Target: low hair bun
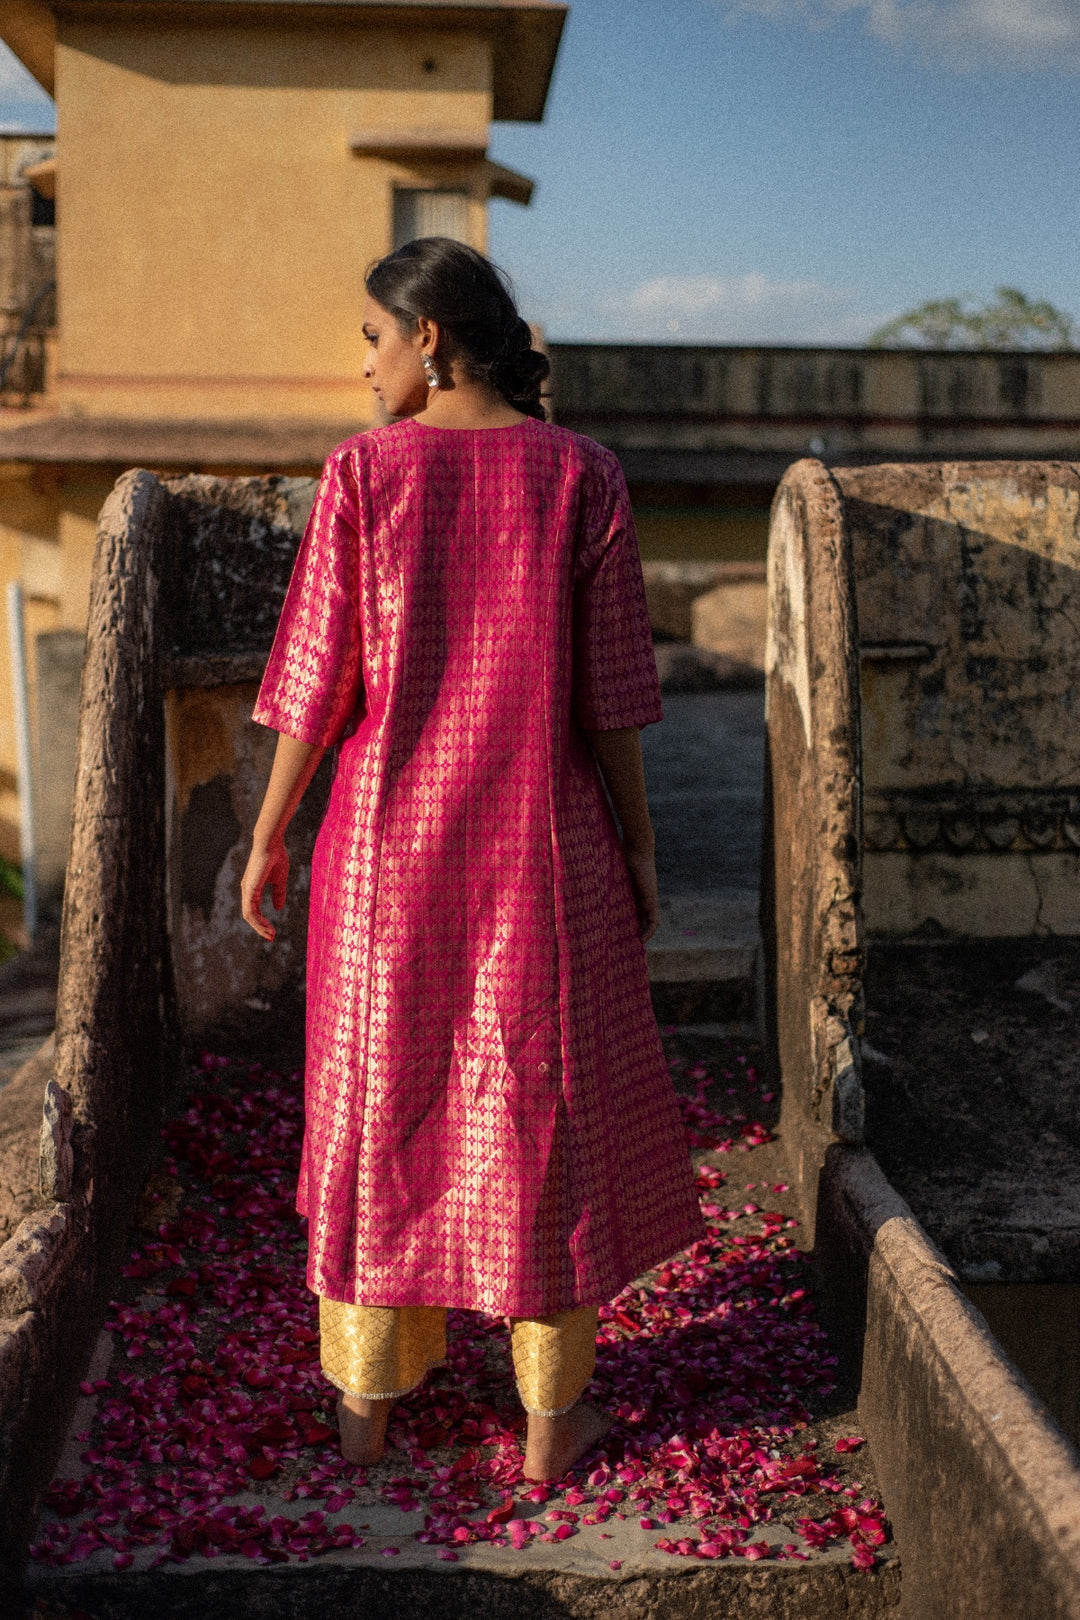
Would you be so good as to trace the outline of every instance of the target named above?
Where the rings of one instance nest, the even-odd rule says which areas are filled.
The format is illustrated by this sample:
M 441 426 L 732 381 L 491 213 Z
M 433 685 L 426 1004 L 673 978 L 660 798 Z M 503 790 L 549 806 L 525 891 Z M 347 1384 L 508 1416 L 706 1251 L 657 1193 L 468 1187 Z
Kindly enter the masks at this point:
M 518 338 L 515 348 L 493 364 L 490 373 L 492 382 L 510 403 L 525 413 L 543 419 L 545 415 L 541 401 L 541 386 L 549 375 L 550 367 L 546 356 L 532 348 L 532 336 L 526 324 L 521 322 L 526 338 L 524 345 Z
M 469 376 L 487 381 L 516 409 L 539 420 L 546 419 L 540 389 L 551 370 L 546 356 L 532 346 L 532 331 L 519 313 L 507 275 L 483 255 L 463 243 L 444 237 L 425 237 L 409 242 L 380 260 L 368 272 L 364 282 L 371 297 L 394 315 L 405 333 L 412 332 L 421 316 L 437 322 L 445 334 L 452 357 L 458 357 Z
M 508 336 L 506 347 L 509 353 L 520 354 L 526 352 L 532 348 L 532 333 L 527 323 L 522 317 L 518 316 Z

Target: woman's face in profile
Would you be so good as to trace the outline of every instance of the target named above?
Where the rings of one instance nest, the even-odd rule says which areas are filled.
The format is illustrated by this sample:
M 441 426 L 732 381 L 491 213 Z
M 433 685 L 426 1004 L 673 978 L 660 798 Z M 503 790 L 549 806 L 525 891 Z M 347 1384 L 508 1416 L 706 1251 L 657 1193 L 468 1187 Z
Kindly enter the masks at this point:
M 363 333 L 367 343 L 362 372 L 390 416 L 398 417 L 413 415 L 423 410 L 428 401 L 428 387 L 421 356 L 431 344 L 419 327 L 409 338 L 403 334 L 396 318 L 368 295 L 364 305 Z

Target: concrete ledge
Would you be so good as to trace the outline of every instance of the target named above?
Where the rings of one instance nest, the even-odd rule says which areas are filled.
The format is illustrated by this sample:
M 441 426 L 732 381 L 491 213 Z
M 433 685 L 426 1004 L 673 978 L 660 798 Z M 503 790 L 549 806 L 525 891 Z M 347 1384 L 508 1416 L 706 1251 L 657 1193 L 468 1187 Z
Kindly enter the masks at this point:
M 836 1145 L 828 1150 L 819 1183 L 815 1255 L 827 1299 L 849 1354 L 860 1364 L 860 1420 L 874 1452 L 905 1571 L 901 1614 L 912 1620 L 1072 1620 L 1080 1616 L 1080 1456 L 993 1336 L 984 1318 L 964 1295 L 956 1275 L 867 1150 Z
M 732 890 L 697 896 L 674 896 L 661 899 L 661 922 L 646 951 L 654 1008 L 660 1024 L 753 1022 L 758 950 L 757 891 Z
M 652 984 L 697 981 L 721 981 L 753 978 L 756 944 L 723 943 L 715 946 L 696 949 L 692 947 L 648 950 L 649 977 Z
M 692 692 L 730 690 L 754 690 L 764 687 L 763 671 L 744 659 L 685 642 L 661 642 L 653 646 L 662 692 Z
M 706 1570 L 684 1567 L 668 1575 L 592 1578 L 551 1571 L 460 1570 L 453 1567 L 385 1571 L 333 1558 L 302 1566 L 188 1572 L 182 1567 L 122 1576 L 34 1576 L 29 1588 L 39 1603 L 59 1602 L 68 1615 L 80 1608 L 109 1620 L 173 1620 L 305 1620 L 337 1610 L 370 1616 L 407 1615 L 414 1620 L 522 1620 L 664 1620 L 866 1620 L 897 1615 L 901 1572 L 895 1560 L 871 1574 L 851 1569 L 849 1561 L 817 1566 L 713 1564 Z

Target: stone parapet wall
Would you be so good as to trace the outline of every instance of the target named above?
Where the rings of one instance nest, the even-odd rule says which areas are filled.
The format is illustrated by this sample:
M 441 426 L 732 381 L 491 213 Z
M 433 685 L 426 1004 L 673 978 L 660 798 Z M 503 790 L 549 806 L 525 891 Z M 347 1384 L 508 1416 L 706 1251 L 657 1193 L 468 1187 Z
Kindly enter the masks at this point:
M 901 1614 L 911 1620 L 1057 1620 L 1080 1616 L 1080 1457 L 964 1293 L 954 1268 L 860 1142 L 866 1098 L 859 1069 L 867 938 L 862 907 L 879 932 L 933 939 L 1068 929 L 1078 858 L 1071 838 L 1077 659 L 1071 636 L 1077 478 L 1072 467 L 886 467 L 845 474 L 804 461 L 787 473 L 774 502 L 769 555 L 769 620 L 766 662 L 767 759 L 762 910 L 776 1070 L 783 1086 L 782 1131 L 792 1153 L 816 1265 L 848 1363 L 859 1370 L 859 1419 L 872 1446 L 904 1566 Z M 977 1185 L 949 1182 L 954 1226 L 968 1217 L 995 1169 L 969 1156 Z M 1069 1224 L 1068 1190 L 1048 1176 L 1043 1225 Z M 912 1075 L 905 1105 L 921 1119 L 932 1085 L 949 1086 L 948 1069 L 926 1081 Z M 981 1198 L 980 1253 L 1008 1254 L 1011 1236 L 987 1227 Z M 867 834 L 864 858 L 860 801 L 865 787 Z M 867 1065 L 891 1060 L 866 1044 Z M 1035 873 L 1038 904 L 1023 889 Z
M 63 917 L 55 1051 L 45 1090 L 40 1189 L 45 1208 L 27 1218 L 0 1252 L 0 1292 L 5 1314 L 0 1349 L 0 1577 L 16 1580 L 39 1490 L 47 1483 L 123 1246 L 131 1210 L 157 1146 L 162 1107 L 176 1070 L 179 1051 L 165 905 L 164 719 L 161 702 L 162 626 L 157 610 L 164 560 L 166 492 L 152 475 L 136 472 L 122 478 L 102 513 L 93 575 L 77 755 L 77 789 Z
M 818 1173 L 830 1142 L 861 1140 L 863 1105 L 857 1037 L 861 1032 L 860 803 L 858 652 L 852 560 L 837 487 L 820 462 L 798 462 L 784 478 L 774 500 L 768 567 L 769 613 L 766 652 L 766 760 L 761 915 L 766 967 L 766 1008 L 775 1064 L 783 1083 L 782 1131 L 804 1192 L 805 1212 L 812 1237 Z
M 186 478 L 168 482 L 137 470 L 122 476 L 100 515 L 82 679 L 74 814 L 65 888 L 55 1044 L 10 1089 L 15 1102 L 42 1092 L 40 1185 L 30 1211 L 0 1251 L 0 1581 L 16 1585 L 39 1492 L 49 1479 L 124 1246 L 133 1207 L 158 1149 L 161 1116 L 180 1074 L 184 1039 L 199 1039 L 212 1026 L 257 1050 L 273 1040 L 299 1047 L 304 945 L 303 893 L 319 808 L 316 797 L 297 822 L 293 847 L 296 893 L 273 952 L 239 918 L 238 883 L 244 845 L 273 741 L 251 722 L 252 679 L 262 669 L 314 487 L 311 480 Z
M 310 857 L 328 793 L 332 761 L 328 756 L 302 801 L 286 835 L 291 861 L 290 893 L 271 946 L 262 940 L 241 920 L 238 889 L 250 847 L 250 837 L 273 758 L 276 735 L 251 721 L 258 683 L 243 681 L 168 689 L 165 696 L 168 774 L 167 799 L 170 823 L 169 908 L 174 968 L 182 1020 L 188 1038 L 246 1045 L 250 1050 L 297 1050 L 302 1040 Z
M 1080 472 L 1073 464 L 1003 462 L 889 466 L 835 471 L 856 573 L 861 664 L 862 771 L 865 800 L 864 909 L 871 936 L 994 936 L 1080 933 L 1080 530 Z
M 903 1562 L 901 1615 L 906 1620 L 1065 1620 L 1080 1616 L 1080 1453 L 1070 1444 L 1030 1385 L 1004 1354 L 978 1310 L 966 1298 L 955 1272 L 865 1149 L 831 1147 L 821 1173 L 815 1255 L 849 1363 L 859 1371 L 859 1423 L 871 1446 Z

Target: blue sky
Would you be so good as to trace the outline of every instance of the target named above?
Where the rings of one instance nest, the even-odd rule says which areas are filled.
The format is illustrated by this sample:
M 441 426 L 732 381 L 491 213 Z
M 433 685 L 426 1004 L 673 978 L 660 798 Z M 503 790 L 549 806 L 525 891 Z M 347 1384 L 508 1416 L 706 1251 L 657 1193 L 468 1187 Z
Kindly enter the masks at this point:
M 988 295 L 1003 282 L 1052 300 L 1080 319 L 1080 0 L 573 0 L 544 125 L 496 125 L 491 154 L 539 182 L 531 208 L 496 201 L 491 208 L 491 252 L 514 276 L 526 310 L 555 338 L 634 338 L 655 341 L 861 342 L 878 323 L 931 296 Z M 50 105 L 17 68 L 0 66 L 0 120 L 38 124 Z

